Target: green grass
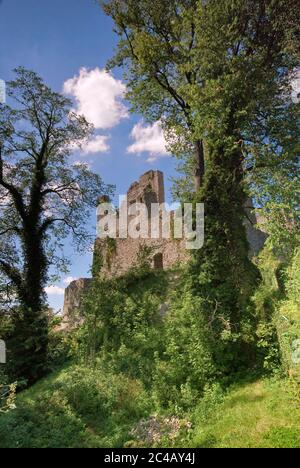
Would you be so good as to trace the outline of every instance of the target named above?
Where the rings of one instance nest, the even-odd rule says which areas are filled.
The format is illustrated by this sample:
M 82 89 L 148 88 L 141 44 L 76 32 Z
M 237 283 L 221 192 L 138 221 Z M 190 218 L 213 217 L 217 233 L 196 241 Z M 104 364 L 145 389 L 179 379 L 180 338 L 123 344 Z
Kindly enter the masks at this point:
M 194 414 L 195 427 L 188 442 L 190 447 L 246 448 L 300 448 L 300 402 L 293 393 L 290 382 L 286 380 L 277 381 L 267 380 L 259 380 L 253 383 L 244 384 L 230 390 L 223 402 L 214 407 L 207 420 L 203 415 L 202 406 L 197 409 Z
M 150 398 L 139 381 L 121 375 L 117 376 L 101 369 L 94 369 L 77 366 L 69 366 L 43 380 L 17 396 L 17 409 L 0 416 L 0 447 L 52 448 L 59 447 L 121 447 L 132 438 L 130 431 L 139 420 L 151 414 Z M 190 417 L 184 415 L 193 422 L 193 427 L 188 436 L 176 441 L 175 446 L 189 447 L 250 448 L 300 448 L 300 401 L 296 396 L 290 381 L 261 379 L 254 382 L 237 385 L 229 390 L 226 396 L 219 389 L 211 391 L 198 404 Z M 164 442 L 164 446 L 173 446 L 174 442 Z
M 129 431 L 136 422 L 147 414 L 149 400 L 140 382 L 121 375 L 116 376 L 102 369 L 93 369 L 81 366 L 67 367 L 43 380 L 28 390 L 24 391 L 17 396 L 16 409 L 0 416 L 0 448 L 43 448 L 110 447 L 121 447 L 129 438 Z
M 150 415 L 153 410 L 150 400 L 140 381 L 121 375 L 117 376 L 101 369 L 92 369 L 73 365 L 62 369 L 17 396 L 17 409 L 0 416 L 0 447 L 40 447 L 44 448 L 63 447 L 122 447 L 127 441 L 131 440 L 130 431 L 139 420 Z M 193 428 L 188 435 L 176 441 L 175 445 L 185 447 L 268 448 L 281 448 L 300 447 L 300 400 L 296 396 L 289 380 L 260 379 L 254 382 L 240 384 L 231 388 L 225 396 L 219 389 L 211 391 L 198 404 L 190 417 L 193 423 Z

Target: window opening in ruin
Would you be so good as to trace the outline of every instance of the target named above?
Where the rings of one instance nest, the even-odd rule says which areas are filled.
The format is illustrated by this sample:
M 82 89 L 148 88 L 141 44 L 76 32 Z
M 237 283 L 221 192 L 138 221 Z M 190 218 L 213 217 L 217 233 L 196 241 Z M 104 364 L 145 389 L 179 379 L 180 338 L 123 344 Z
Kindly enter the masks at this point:
M 154 269 L 163 269 L 163 257 L 162 253 L 158 253 L 154 255 L 153 260 L 154 265 Z

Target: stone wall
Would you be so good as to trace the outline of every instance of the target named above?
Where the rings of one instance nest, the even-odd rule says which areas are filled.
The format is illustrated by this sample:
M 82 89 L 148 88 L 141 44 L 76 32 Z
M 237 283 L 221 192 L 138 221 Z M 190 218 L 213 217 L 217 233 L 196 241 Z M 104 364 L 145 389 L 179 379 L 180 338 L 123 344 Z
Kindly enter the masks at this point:
M 160 204 L 165 202 L 164 182 L 163 173 L 160 171 L 156 171 L 150 170 L 141 176 L 139 180 L 131 184 L 127 193 L 128 203 L 131 204 L 135 202 L 144 203 L 147 205 L 147 201 L 151 200 L 151 203 L 160 203 Z
M 81 278 L 70 283 L 70 284 L 65 290 L 63 312 L 63 320 L 62 327 L 65 328 L 68 326 L 73 326 L 79 324 L 81 321 L 80 307 L 82 303 L 82 299 L 84 295 L 87 291 L 92 282 L 92 278 Z
M 161 239 L 140 239 L 142 240 L 127 238 L 129 239 L 116 239 L 114 248 L 107 244 L 106 240 L 102 239 L 98 239 L 95 244 L 95 250 L 94 255 L 99 258 L 102 265 L 101 272 L 110 277 L 119 276 L 125 273 L 131 268 L 137 265 L 139 256 L 146 247 L 149 252 L 153 268 L 159 268 L 168 269 L 177 265 L 187 262 L 189 255 L 189 251 L 185 249 L 185 240 Z M 162 258 L 158 261 L 159 256 Z
M 110 277 L 119 276 L 125 273 L 131 268 L 136 265 L 140 251 L 144 248 L 148 248 L 151 252 L 152 266 L 158 268 L 168 269 L 177 265 L 187 262 L 190 255 L 190 251 L 186 249 L 186 244 L 185 239 L 151 239 L 149 235 L 149 239 L 134 239 L 130 238 L 122 239 L 110 239 L 109 242 L 105 239 L 97 239 L 95 243 L 95 250 L 94 254 L 95 258 L 99 258 L 102 266 L 101 273 Z M 146 203 L 148 209 L 148 213 L 151 213 L 151 203 L 164 203 L 165 201 L 163 172 L 158 171 L 149 171 L 140 177 L 139 181 L 132 183 L 127 193 L 128 207 L 136 202 L 142 203 Z M 247 201 L 245 223 L 250 249 L 250 257 L 256 256 L 262 248 L 266 238 L 266 234 L 255 228 L 256 221 L 256 217 L 253 213 L 253 206 L 250 200 Z M 159 255 L 161 260 L 157 261 Z
M 185 240 L 163 239 L 160 228 L 160 238 L 156 239 L 152 239 L 150 235 L 150 225 L 149 227 L 149 239 L 133 239 L 129 237 L 125 239 L 97 239 L 95 243 L 95 249 L 94 256 L 102 264 L 101 273 L 105 273 L 108 277 L 120 276 L 137 264 L 139 256 L 146 248 L 150 253 L 150 258 L 153 268 L 160 268 L 167 269 L 179 264 L 187 261 L 189 253 L 185 248 Z M 127 209 L 136 203 L 143 203 L 147 206 L 149 218 L 151 215 L 151 203 L 157 203 L 161 204 L 165 203 L 164 177 L 162 172 L 151 170 L 142 175 L 139 180 L 131 184 L 127 193 Z M 128 223 L 136 216 L 128 216 Z
M 160 232 L 160 238 L 156 239 L 133 239 L 129 237 L 125 239 L 97 239 L 95 242 L 93 275 L 104 274 L 109 277 L 116 277 L 125 273 L 131 268 L 138 264 L 139 255 L 147 248 L 153 268 L 159 268 L 168 269 L 184 263 L 188 261 L 191 252 L 185 248 L 185 239 L 163 239 Z M 163 173 L 159 171 L 155 171 L 151 170 L 142 175 L 139 180 L 131 184 L 127 193 L 127 207 L 137 202 L 146 204 L 150 213 L 151 203 L 157 203 L 161 204 L 165 202 L 164 182 Z M 266 238 L 266 234 L 255 228 L 256 218 L 253 212 L 253 207 L 251 201 L 248 201 L 246 208 L 245 223 L 248 239 L 250 246 L 250 257 L 256 256 L 262 248 Z M 73 317 L 79 309 L 82 296 L 89 286 L 91 279 L 80 279 L 70 284 L 66 291 L 65 296 L 64 315 L 67 317 L 71 312 Z

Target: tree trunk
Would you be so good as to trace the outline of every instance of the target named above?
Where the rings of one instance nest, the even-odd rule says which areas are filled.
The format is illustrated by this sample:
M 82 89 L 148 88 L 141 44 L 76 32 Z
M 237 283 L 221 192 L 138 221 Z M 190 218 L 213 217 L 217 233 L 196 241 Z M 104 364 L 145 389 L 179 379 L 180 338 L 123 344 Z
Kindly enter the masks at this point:
M 211 344 L 210 352 L 214 359 L 214 364 L 218 370 L 229 374 L 242 365 L 248 365 L 254 342 L 254 320 L 252 315 L 250 298 L 259 278 L 256 268 L 248 258 L 248 245 L 244 223 L 244 205 L 246 198 L 243 186 L 242 154 L 239 148 L 230 153 L 225 145 L 213 141 L 209 148 L 209 165 L 205 174 L 205 186 L 201 196 L 205 204 L 205 240 L 203 248 L 194 252 L 195 263 L 191 264 L 190 271 L 193 278 L 193 294 L 203 299 L 203 313 L 206 317 L 208 325 L 211 331 Z M 226 334 L 231 338 L 226 341 L 222 338 Z M 244 330 L 250 331 L 248 336 Z
M 10 362 L 12 377 L 19 380 L 26 379 L 28 384 L 32 384 L 45 375 L 47 368 L 48 326 L 48 319 L 44 299 L 44 285 L 47 268 L 47 260 L 44 251 L 40 234 L 36 229 L 28 227 L 24 233 L 23 244 L 23 252 L 25 264 L 22 290 L 22 294 L 20 298 L 20 309 L 14 318 L 14 329 L 12 339 L 9 344 L 11 357 Z
M 205 169 L 203 140 L 197 140 L 195 144 L 195 172 L 194 176 L 195 182 L 195 190 L 197 193 L 199 189 L 203 186 Z

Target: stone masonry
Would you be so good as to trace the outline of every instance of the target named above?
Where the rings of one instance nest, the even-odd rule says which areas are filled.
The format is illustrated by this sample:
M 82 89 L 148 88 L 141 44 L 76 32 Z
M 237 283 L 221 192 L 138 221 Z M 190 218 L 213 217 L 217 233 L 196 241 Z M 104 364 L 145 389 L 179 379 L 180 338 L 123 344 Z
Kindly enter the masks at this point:
M 125 239 L 118 238 L 109 242 L 104 239 L 97 239 L 95 243 L 95 256 L 100 255 L 103 263 L 101 272 L 111 277 L 122 275 L 136 264 L 143 250 L 147 249 L 151 258 L 153 268 L 167 269 L 183 263 L 188 260 L 188 252 L 185 248 L 185 239 L 164 239 L 160 231 L 160 238 L 152 239 L 149 235 L 149 239 L 133 239 L 129 237 Z M 164 179 L 162 172 L 151 170 L 142 175 L 138 182 L 134 182 L 130 187 L 127 193 L 127 202 L 128 206 L 138 203 L 143 203 L 147 206 L 149 217 L 151 214 L 151 203 L 157 203 L 161 204 L 165 203 Z M 128 221 L 131 221 L 129 216 Z
M 114 277 L 119 276 L 125 273 L 131 268 L 136 265 L 139 257 L 146 248 L 151 258 L 152 267 L 158 269 L 168 269 L 187 262 L 190 252 L 185 246 L 185 239 L 164 239 L 161 237 L 157 239 L 133 239 L 129 237 L 125 239 L 118 238 L 116 239 L 102 239 L 98 238 L 95 242 L 94 255 L 94 263 L 97 273 L 97 258 L 101 264 L 101 273 L 109 277 Z M 151 170 L 142 175 L 139 180 L 131 184 L 127 193 L 127 200 L 128 206 L 137 202 L 146 204 L 149 214 L 152 202 L 161 204 L 165 202 L 164 179 L 162 172 Z M 250 202 L 246 208 L 246 217 L 245 222 L 250 248 L 250 255 L 255 256 L 259 253 L 265 241 L 266 237 L 265 233 L 255 228 L 256 218 L 252 211 L 252 205 Z M 64 316 L 68 316 L 70 313 L 79 308 L 82 295 L 88 288 L 91 280 L 87 279 L 80 279 L 70 284 L 65 293 Z
M 63 312 L 63 319 L 62 323 L 61 328 L 66 328 L 70 326 L 72 327 L 76 325 L 81 323 L 80 308 L 82 301 L 83 294 L 87 292 L 89 287 L 92 282 L 92 278 L 80 278 L 80 279 L 72 281 L 69 286 L 65 290 Z

